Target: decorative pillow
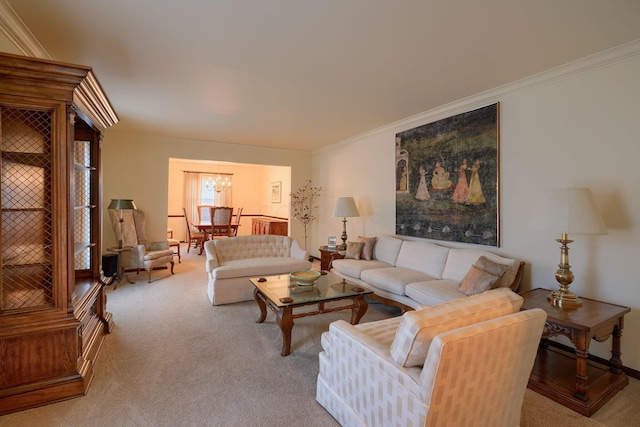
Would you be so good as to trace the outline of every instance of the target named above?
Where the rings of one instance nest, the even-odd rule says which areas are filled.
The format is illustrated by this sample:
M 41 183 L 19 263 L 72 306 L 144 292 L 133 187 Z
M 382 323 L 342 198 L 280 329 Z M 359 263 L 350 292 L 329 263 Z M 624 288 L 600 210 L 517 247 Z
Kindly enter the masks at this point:
M 390 349 L 393 360 L 399 365 L 404 367 L 423 366 L 431 343 L 438 334 L 462 327 L 492 319 L 519 311 L 524 299 L 514 292 L 507 288 L 500 288 L 475 295 L 450 301 L 424 309 L 406 312 L 403 316 Z
M 465 293 L 468 296 L 481 293 L 487 291 L 494 284 L 498 281 L 499 277 L 486 272 L 478 268 L 474 265 L 472 265 L 459 286 L 458 290 Z
M 490 274 L 500 277 L 509 269 L 509 265 L 505 264 L 497 263 L 490 260 L 484 256 L 480 256 L 474 264 L 474 266 Z
M 347 246 L 345 256 L 346 259 L 360 259 L 361 254 L 364 243 L 362 242 L 347 242 Z
M 506 264 L 496 263 L 481 255 L 475 263 L 474 266 L 488 273 L 499 277 L 498 281 L 490 287 L 494 288 L 498 287 L 500 280 L 510 266 Z
M 363 242 L 364 244 L 362 249 L 361 258 L 365 260 L 371 260 L 373 255 L 373 251 L 374 245 L 378 237 L 368 237 L 358 236 L 356 242 Z

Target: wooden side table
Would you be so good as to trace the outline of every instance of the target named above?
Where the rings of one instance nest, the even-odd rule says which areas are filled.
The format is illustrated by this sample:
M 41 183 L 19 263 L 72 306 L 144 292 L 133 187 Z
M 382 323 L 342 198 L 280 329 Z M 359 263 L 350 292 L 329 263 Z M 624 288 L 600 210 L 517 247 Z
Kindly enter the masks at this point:
M 130 279 L 125 273 L 125 270 L 122 258 L 122 253 L 130 251 L 133 249 L 133 246 L 124 246 L 121 248 L 117 247 L 113 247 L 107 248 L 107 250 L 118 254 L 118 272 L 115 278 L 114 290 L 116 290 L 119 283 L 125 280 L 132 284 L 136 283 Z
M 542 308 L 548 315 L 537 357 L 528 384 L 529 388 L 585 416 L 590 417 L 618 392 L 628 384 L 628 377 L 623 373 L 620 349 L 624 315 L 629 312 L 630 308 L 580 297 L 583 305 L 575 309 L 564 309 L 551 304 L 546 300 L 550 290 L 538 288 L 520 294 L 524 299 L 523 309 Z M 612 355 L 607 366 L 588 359 L 590 341 L 594 339 L 599 342 L 604 341 L 612 336 Z M 559 335 L 567 336 L 575 348 L 574 352 L 555 347 L 547 339 Z
M 321 270 L 325 271 L 329 270 L 331 265 L 331 261 L 335 259 L 343 259 L 344 255 L 340 254 L 339 250 L 337 248 L 331 249 L 327 246 L 320 246 L 319 250 L 321 254 Z

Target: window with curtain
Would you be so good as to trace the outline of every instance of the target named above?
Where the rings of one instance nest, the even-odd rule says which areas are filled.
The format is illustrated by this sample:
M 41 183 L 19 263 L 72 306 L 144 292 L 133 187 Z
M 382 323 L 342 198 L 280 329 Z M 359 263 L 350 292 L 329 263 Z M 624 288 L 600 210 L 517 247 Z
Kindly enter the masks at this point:
M 231 201 L 231 188 L 218 192 L 217 193 L 210 183 L 218 175 L 208 173 L 185 171 L 185 190 L 184 194 L 185 198 L 184 203 L 190 222 L 194 223 L 198 223 L 198 218 L 197 205 L 226 206 L 232 206 Z M 227 178 L 231 182 L 232 174 L 224 174 L 223 177 Z
M 218 176 L 217 174 L 200 174 L 200 205 L 225 206 L 231 206 L 231 187 L 218 192 L 212 185 Z M 231 175 L 224 175 L 223 179 L 227 180 L 231 184 Z

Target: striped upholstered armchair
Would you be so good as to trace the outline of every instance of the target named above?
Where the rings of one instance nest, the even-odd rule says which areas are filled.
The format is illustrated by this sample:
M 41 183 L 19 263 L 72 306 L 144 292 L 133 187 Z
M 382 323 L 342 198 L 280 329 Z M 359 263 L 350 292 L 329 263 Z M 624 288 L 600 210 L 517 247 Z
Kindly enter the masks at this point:
M 356 325 L 341 321 L 333 322 L 328 331 L 323 335 L 316 398 L 342 426 L 519 426 L 524 394 L 546 318 L 546 313 L 540 309 L 519 311 L 523 299 L 506 287 L 407 313 L 400 317 Z

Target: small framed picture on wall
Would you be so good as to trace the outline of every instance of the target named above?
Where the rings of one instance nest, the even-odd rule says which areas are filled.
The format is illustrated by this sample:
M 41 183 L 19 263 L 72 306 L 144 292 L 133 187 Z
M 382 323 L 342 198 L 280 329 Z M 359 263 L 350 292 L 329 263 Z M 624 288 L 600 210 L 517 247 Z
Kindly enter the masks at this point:
M 271 182 L 271 202 L 274 203 L 281 203 L 281 181 Z

